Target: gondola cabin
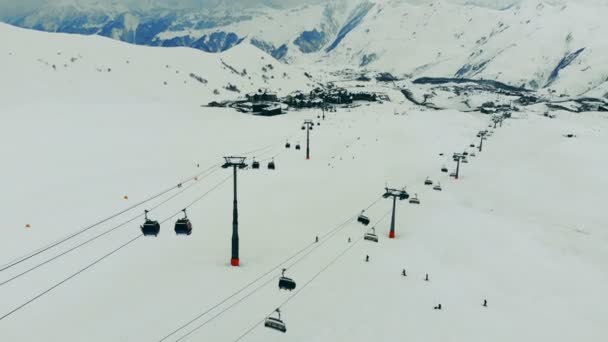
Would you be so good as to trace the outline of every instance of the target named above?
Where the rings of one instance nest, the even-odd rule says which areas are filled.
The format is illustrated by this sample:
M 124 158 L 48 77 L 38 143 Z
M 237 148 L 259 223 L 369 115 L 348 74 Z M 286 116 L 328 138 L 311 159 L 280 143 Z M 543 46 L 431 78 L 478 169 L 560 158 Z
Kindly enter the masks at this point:
M 278 313 L 278 318 L 272 317 L 267 317 L 264 324 L 266 328 L 267 327 L 274 330 L 280 331 L 284 333 L 286 332 L 286 327 L 285 323 L 281 320 L 281 314 L 280 309 L 279 309 L 274 310 Z
M 149 211 L 147 209 L 145 212 L 145 222 L 141 227 L 142 234 L 145 236 L 158 236 L 158 235 L 160 231 L 160 225 L 158 221 L 155 221 L 148 219 L 147 215 Z
M 284 333 L 286 332 L 286 327 L 283 321 L 279 319 L 272 317 L 267 317 L 264 326 Z
M 363 213 L 362 213 L 358 216 L 357 221 L 360 223 L 366 226 L 370 223 L 370 219 Z
M 189 219 L 187 218 L 179 218 L 176 223 L 174 230 L 177 235 L 191 235 L 192 231 L 192 225 Z
M 371 233 L 366 233 L 364 236 L 364 240 L 370 241 L 378 243 L 378 236 L 374 233 L 376 232 L 369 232 Z
M 292 291 L 293 290 L 296 288 L 296 283 L 293 279 L 282 276 L 279 280 L 279 285 L 278 283 L 279 289 L 280 289 Z

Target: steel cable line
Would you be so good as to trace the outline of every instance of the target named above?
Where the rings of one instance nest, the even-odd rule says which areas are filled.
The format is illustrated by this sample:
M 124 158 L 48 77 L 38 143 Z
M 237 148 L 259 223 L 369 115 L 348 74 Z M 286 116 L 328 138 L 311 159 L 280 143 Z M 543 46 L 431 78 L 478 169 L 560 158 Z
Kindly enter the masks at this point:
M 292 295 L 279 306 L 279 308 L 284 306 L 291 300 L 301 291 L 320 275 L 322 273 L 326 270 L 342 256 L 352 247 L 364 238 L 360 237 L 351 245 L 347 248 L 334 259 L 305 284 L 301 287 Z M 258 322 L 250 329 L 244 334 L 239 337 L 235 342 L 239 341 L 254 329 L 268 317 L 271 313 L 262 320 Z M 391 212 L 393 210 L 389 210 L 373 225 L 376 226 L 385 220 Z M 290 267 L 292 267 L 304 259 L 309 254 L 307 254 L 292 264 Z
M 236 296 L 241 293 L 249 287 L 256 283 L 270 274 L 287 262 L 303 252 L 312 246 L 315 243 L 313 242 L 297 252 L 289 258 L 283 261 L 267 271 L 267 272 L 263 274 L 227 297 L 213 306 L 207 309 L 202 313 L 198 315 L 192 319 L 158 341 L 158 342 L 162 342 L 166 340 L 170 337 L 174 335 L 178 332 L 202 317 L 209 313 L 223 304 Z M 271 280 L 275 280 L 272 277 Z
M 30 304 L 44 295 L 50 292 L 56 288 L 67 282 L 88 269 L 122 249 L 127 246 L 134 242 L 143 236 L 143 234 L 139 234 L 119 247 L 99 258 L 92 263 L 83 268 L 61 281 L 57 283 L 51 287 L 37 295 L 0 317 L 0 321 L 1 321 L 23 308 Z
M 189 322 L 181 327 L 170 335 L 159 341 L 160 342 L 164 341 L 168 337 L 174 334 L 203 316 L 243 291 L 255 283 L 264 278 L 271 273 L 312 246 L 315 246 L 288 267 L 291 268 L 309 255 L 328 240 L 327 239 L 318 244 L 314 242 L 302 249 L 255 280 L 248 284 L 232 295 Z M 258 291 L 276 279 L 272 277 L 245 295 L 216 314 L 189 331 L 176 340 L 175 342 L 181 341 L 211 322 Z M 346 227 L 347 224 L 353 221 L 352 218 L 337 227 L 338 228 Z
M 213 187 L 186 206 L 183 208 L 187 209 L 191 207 L 203 199 L 209 194 L 223 185 L 233 176 L 231 175 L 230 175 L 226 177 L 220 182 Z M 180 211 L 174 214 L 162 221 L 161 220 L 161 224 L 165 223 L 181 213 L 182 213 L 182 209 Z
M 112 251 L 97 259 L 83 268 L 37 295 L 33 297 L 24 303 L 20 305 L 14 309 L 0 317 L 0 321 L 8 317 L 21 309 L 25 307 L 46 294 L 77 276 L 110 256 L 144 236 L 143 234 L 139 233 L 138 235 L 128 241 Z M 190 206 L 196 203 L 206 196 L 212 191 L 218 188 L 221 184 L 225 183 L 228 177 L 221 182 L 196 200 L 191 203 Z M 172 218 L 170 217 L 162 221 L 165 222 Z
M 288 269 L 299 263 L 303 260 L 318 248 L 325 244 L 331 237 L 344 228 L 350 223 L 355 220 L 357 216 L 349 218 L 339 225 L 322 235 L 320 243 L 312 243 L 300 250 L 296 253 L 270 270 L 246 285 L 239 290 L 204 312 L 180 327 L 157 342 L 162 342 L 218 307 L 230 299 L 241 293 L 245 290 L 271 273 L 278 268 L 308 249 L 312 246 L 315 246 L 309 251 L 289 266 Z M 235 302 L 231 304 L 218 313 L 189 331 L 184 335 L 176 340 L 176 342 L 181 341 L 200 329 L 227 311 L 240 303 L 274 280 L 276 278 L 271 278 Z M 366 210 L 377 204 L 383 197 L 380 197 L 366 208 Z M 388 216 L 389 211 L 383 218 L 376 223 L 378 224 Z
M 350 250 L 358 243 L 363 239 L 359 238 L 352 243 L 333 259 L 324 267 L 307 282 L 280 304 L 279 309 L 287 304 L 297 295 L 309 285 Z M 257 327 L 266 320 L 266 318 L 276 311 L 274 310 L 262 319 L 256 323 L 244 333 L 234 340 L 234 342 L 237 342 L 241 340 L 253 331 Z
M 265 146 L 264 147 L 253 150 L 252 150 L 248 152 L 241 153 L 241 155 L 248 155 L 252 154 L 256 152 L 263 151 L 271 148 L 275 146 L 276 144 L 277 143 L 273 143 Z
M 5 264 L 0 268 L 0 272 L 4 271 L 32 258 L 73 238 L 87 231 L 113 219 L 142 205 L 157 198 L 162 196 L 179 187 L 183 184 L 191 181 L 201 176 L 210 170 L 220 165 L 217 164 L 201 172 L 197 175 L 190 177 L 178 184 L 159 193 L 141 201 L 121 211 L 99 221 L 54 242 L 44 247 L 38 249 L 23 256 L 17 258 L 12 261 Z
M 26 270 L 0 283 L 0 286 L 6 285 L 10 282 L 23 276 L 67 254 L 92 242 L 138 219 L 145 215 L 143 214 L 139 214 L 103 232 L 61 253 Z M 199 183 L 192 183 L 183 188 L 177 193 L 159 203 L 150 209 L 149 211 L 152 211 L 163 205 L 192 187 Z M 205 177 L 209 176 L 213 173 L 206 175 Z
M 330 234 L 332 235 L 322 241 L 316 247 L 320 247 L 330 239 L 336 234 L 340 231 L 347 226 L 347 224 L 355 220 L 355 218 L 351 218 L 351 219 L 346 222 L 345 221 L 344 227 L 333 232 Z M 297 260 L 286 269 L 288 269 L 298 264 L 312 253 L 315 249 L 313 249 L 307 253 Z M 392 211 L 393 210 L 390 210 L 382 216 L 373 226 L 374 227 L 375 227 L 387 218 L 388 216 Z

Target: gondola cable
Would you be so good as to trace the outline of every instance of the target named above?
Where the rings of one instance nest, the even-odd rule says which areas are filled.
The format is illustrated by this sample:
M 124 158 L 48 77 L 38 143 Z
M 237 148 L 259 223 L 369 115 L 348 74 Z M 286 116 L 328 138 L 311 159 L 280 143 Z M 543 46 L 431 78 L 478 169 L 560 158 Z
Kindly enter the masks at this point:
M 136 241 L 144 235 L 139 234 L 119 247 L 101 257 L 97 259 L 92 263 L 83 268 L 61 281 L 22 304 L 0 317 L 0 321 L 1 321 L 18 311 L 25 307 L 46 294 L 77 276 L 88 269 L 122 249 L 127 246 Z
M 125 226 L 130 223 L 142 217 L 145 214 L 139 214 L 93 237 L 65 251 L 18 274 L 0 283 L 0 286 L 6 285 L 12 281 L 17 279 L 59 258 L 94 241 L 110 233 L 115 231 L 120 228 Z M 150 211 L 154 210 L 163 205 L 184 192 L 198 183 L 192 183 L 187 186 L 182 188 L 181 188 L 179 192 L 169 197 L 156 205 L 149 210 Z
M 298 264 L 319 247 L 320 247 L 328 241 L 338 232 L 347 226 L 357 218 L 355 217 L 351 217 L 322 236 L 322 241 L 319 243 L 312 243 L 266 273 L 248 284 L 230 296 L 182 326 L 160 340 L 157 342 L 162 342 L 202 317 L 245 290 L 249 287 L 265 277 L 272 272 L 300 254 L 311 246 L 315 246 L 313 248 L 286 268 L 291 268 Z M 183 335 L 174 342 L 178 342 L 183 340 L 192 334 L 205 326 L 255 293 L 277 279 L 271 278 L 266 281 L 235 302 L 232 303 L 221 311 L 200 324 Z M 389 210 L 376 224 L 378 224 L 386 218 L 390 212 Z M 376 200 L 365 209 L 369 209 L 374 205 L 380 201 Z
M 136 236 L 125 243 L 119 247 L 99 258 L 94 261 L 78 271 L 37 295 L 25 302 L 9 312 L 0 317 L 0 321 L 10 316 L 33 302 L 43 296 L 87 270 L 127 246 L 144 236 L 144 235 L 140 233 Z M 190 206 L 196 203 L 201 200 L 210 193 L 226 182 L 230 178 L 228 177 L 221 182 L 196 200 L 191 203 Z M 168 218 L 163 221 L 164 222 L 169 220 L 177 214 L 175 214 Z
M 141 201 L 121 211 L 99 221 L 54 242 L 46 246 L 29 253 L 3 265 L 0 269 L 0 272 L 7 270 L 44 252 L 70 240 L 79 235 L 128 212 L 146 203 L 164 195 L 175 189 L 180 188 L 182 184 L 196 179 L 207 172 L 220 165 L 218 163 L 202 172 L 183 181 L 177 185 L 167 189 L 155 195 Z
M 333 259 L 324 267 L 318 272 L 308 281 L 279 305 L 278 308 L 282 308 L 290 302 L 296 296 L 316 279 L 324 272 L 330 267 L 334 264 L 360 241 L 363 239 L 359 238 L 352 243 Z M 244 333 L 234 340 L 234 342 L 237 342 L 243 339 L 262 323 L 271 315 L 277 310 L 275 309 L 259 321 L 258 321 L 253 325 Z

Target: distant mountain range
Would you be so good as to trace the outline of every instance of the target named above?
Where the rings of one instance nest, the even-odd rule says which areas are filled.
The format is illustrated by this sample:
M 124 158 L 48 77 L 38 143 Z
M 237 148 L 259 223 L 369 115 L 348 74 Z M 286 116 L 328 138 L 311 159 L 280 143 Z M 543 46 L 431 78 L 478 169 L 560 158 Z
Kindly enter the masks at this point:
M 351 68 L 366 71 L 387 71 L 402 77 L 439 76 L 497 80 L 514 86 L 560 93 L 582 94 L 592 92 L 602 95 L 608 91 L 608 28 L 604 22 L 608 7 L 606 2 L 591 0 L 573 3 L 563 0 L 524 0 L 508 5 L 500 0 L 498 8 L 479 7 L 464 1 L 457 3 L 443 1 L 387 0 L 330 0 L 321 3 L 284 8 L 272 6 L 217 6 L 205 10 L 171 9 L 154 6 L 136 10 L 111 2 L 98 2 L 93 6 L 84 6 L 69 2 L 57 2 L 22 15 L 5 18 L 6 22 L 17 26 L 46 31 L 106 36 L 126 42 L 142 45 L 170 47 L 185 46 L 209 52 L 222 52 L 246 40 L 281 61 L 288 63 L 306 63 L 331 68 Z

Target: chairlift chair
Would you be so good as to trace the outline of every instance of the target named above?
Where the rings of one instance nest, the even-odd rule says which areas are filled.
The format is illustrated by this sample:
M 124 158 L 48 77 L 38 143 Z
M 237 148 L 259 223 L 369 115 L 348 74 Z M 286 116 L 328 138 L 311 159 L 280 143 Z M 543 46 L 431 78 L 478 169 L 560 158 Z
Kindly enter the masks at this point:
M 424 183 L 426 185 L 431 185 L 433 184 L 432 180 L 431 180 L 427 177 Z
M 461 162 L 462 160 L 462 163 L 468 163 L 468 159 L 466 158 L 462 158 Z
M 305 130 L 305 126 L 303 126 L 302 125 L 301 130 Z
M 320 122 L 317 122 L 317 126 L 320 126 Z
M 441 172 L 446 173 L 448 172 L 448 168 L 445 166 L 444 165 L 441 169 Z
M 476 153 L 474 152 L 473 152 L 469 155 L 472 157 L 476 157 Z
M 191 235 L 192 231 L 192 226 L 191 222 L 188 218 L 187 216 L 186 209 L 181 210 L 183 211 L 185 216 L 184 217 L 177 220 L 174 230 L 177 235 Z
M 285 148 L 289 149 L 291 146 L 292 145 L 288 142 L 286 142 L 285 147 Z
M 296 144 L 295 148 L 296 150 L 300 150 L 301 148 L 300 144 L 298 144 L 300 143 Z
M 147 215 L 149 211 L 145 209 L 145 222 L 141 227 L 142 232 L 144 236 L 154 236 L 156 237 L 159 233 L 160 229 L 160 225 L 158 221 L 155 221 L 148 218 Z
M 420 204 L 420 200 L 418 198 L 417 194 L 415 194 L 414 197 L 412 197 L 409 201 L 409 203 L 414 204 Z
M 449 174 L 449 176 L 455 178 L 456 176 L 456 172 L 453 172 Z
M 439 182 L 438 184 L 433 187 L 433 190 L 440 191 L 442 191 L 442 188 Z
M 401 192 L 399 194 L 399 200 L 404 200 L 409 198 L 410 197 L 408 193 L 404 190 L 406 189 L 404 187 Z
M 366 226 L 370 223 L 370 219 L 364 214 L 364 212 L 363 210 L 359 216 L 358 215 L 357 221 L 361 223 Z
M 474 144 L 470 144 L 470 147 L 473 148 L 476 146 Z
M 260 163 L 254 159 L 252 163 L 252 169 L 259 169 L 260 167 Z
M 265 323 L 264 322 L 265 327 L 285 333 L 286 331 L 286 327 L 285 323 L 281 320 L 281 314 L 280 309 L 277 308 L 274 312 L 278 313 L 278 318 L 272 317 L 270 316 L 266 318 Z
M 372 232 L 365 233 L 364 238 L 364 240 L 366 240 L 378 243 L 378 237 L 375 233 L 375 228 L 372 228 Z
M 267 166 L 269 170 L 275 170 L 276 166 L 275 167 L 274 159 L 272 159 L 268 164 L 268 166 Z
M 279 289 L 282 289 L 291 291 L 295 289 L 296 287 L 296 282 L 292 279 L 284 276 L 286 269 L 282 269 L 282 275 L 279 280 L 278 287 L 279 285 Z

